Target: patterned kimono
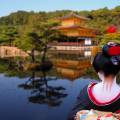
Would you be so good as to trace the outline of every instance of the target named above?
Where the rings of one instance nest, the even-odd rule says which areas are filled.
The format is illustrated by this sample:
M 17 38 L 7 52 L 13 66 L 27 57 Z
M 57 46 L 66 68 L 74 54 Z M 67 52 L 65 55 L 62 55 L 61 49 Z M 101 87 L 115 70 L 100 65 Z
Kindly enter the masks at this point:
M 84 87 L 81 91 L 78 97 L 77 98 L 76 104 L 74 106 L 69 116 L 69 120 L 74 120 L 74 118 L 77 112 L 81 110 L 88 110 L 93 109 L 101 111 L 107 111 L 111 112 L 120 113 L 120 94 L 112 100 L 108 102 L 104 103 L 102 103 L 98 102 L 92 93 L 92 90 L 93 86 L 97 83 L 90 83 L 90 84 Z

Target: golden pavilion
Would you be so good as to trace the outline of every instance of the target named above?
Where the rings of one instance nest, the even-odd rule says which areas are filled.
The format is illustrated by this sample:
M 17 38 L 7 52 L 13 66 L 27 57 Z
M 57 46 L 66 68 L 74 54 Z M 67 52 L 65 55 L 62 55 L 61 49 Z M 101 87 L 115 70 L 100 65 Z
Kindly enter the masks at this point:
M 86 50 L 87 48 L 92 49 L 90 50 L 88 50 L 84 53 L 89 56 L 90 54 L 91 56 L 91 50 L 92 50 L 94 43 L 93 45 L 93 40 L 95 39 L 97 32 L 95 29 L 90 28 L 86 27 L 86 22 L 90 20 L 89 19 L 85 17 L 83 17 L 73 13 L 69 13 L 71 14 L 64 16 L 60 18 L 59 17 L 60 25 L 60 26 L 53 27 L 52 29 L 60 31 L 62 34 L 71 38 L 73 39 L 66 40 L 62 40 L 62 39 L 58 41 L 54 42 L 56 43 L 51 46 L 55 49 L 53 50 L 60 51 L 77 51 Z

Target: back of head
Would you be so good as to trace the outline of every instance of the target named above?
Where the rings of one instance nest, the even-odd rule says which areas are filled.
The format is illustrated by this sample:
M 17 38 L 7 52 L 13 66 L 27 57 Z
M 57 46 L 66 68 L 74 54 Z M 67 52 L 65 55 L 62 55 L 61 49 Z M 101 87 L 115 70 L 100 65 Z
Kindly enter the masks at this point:
M 102 50 L 102 52 L 98 53 L 95 57 L 93 62 L 93 66 L 97 73 L 98 72 L 103 72 L 105 76 L 107 76 L 111 75 L 116 76 L 120 70 L 120 45 L 115 43 L 109 43 L 105 45 L 104 46 Z

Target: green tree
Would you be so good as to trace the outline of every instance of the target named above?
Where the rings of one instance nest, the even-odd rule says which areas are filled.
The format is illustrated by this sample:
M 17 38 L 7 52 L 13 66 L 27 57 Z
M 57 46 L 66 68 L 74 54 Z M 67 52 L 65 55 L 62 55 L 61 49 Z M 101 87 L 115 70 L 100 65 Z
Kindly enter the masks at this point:
M 46 59 L 46 55 L 48 48 L 49 50 L 49 45 L 48 47 L 49 43 L 50 43 L 55 40 L 57 40 L 61 38 L 63 39 L 66 37 L 62 35 L 61 36 L 60 32 L 56 31 L 57 30 L 53 30 L 50 28 L 54 25 L 53 24 L 49 24 L 43 23 L 39 26 L 39 30 L 40 31 L 36 30 L 38 32 L 30 32 L 28 35 L 30 38 L 32 45 L 33 45 L 31 51 L 32 60 L 34 63 L 35 59 L 35 50 L 39 51 L 43 51 L 43 55 L 41 61 L 42 62 L 44 62 Z
M 111 41 L 114 42 L 120 43 L 120 34 L 118 33 L 113 33 L 109 34 L 105 34 L 102 38 L 100 44 L 102 45 L 106 44 L 106 43 Z
M 30 38 L 32 45 L 31 51 L 30 55 L 32 59 L 32 62 L 35 62 L 35 50 L 38 50 L 39 46 L 41 42 L 40 38 L 37 33 L 33 32 L 29 33 L 28 35 Z
M 18 33 L 15 27 L 8 27 L 6 31 L 5 32 L 6 39 L 8 40 L 9 44 L 9 46 L 15 46 L 15 44 L 13 44 L 15 40 L 18 36 Z

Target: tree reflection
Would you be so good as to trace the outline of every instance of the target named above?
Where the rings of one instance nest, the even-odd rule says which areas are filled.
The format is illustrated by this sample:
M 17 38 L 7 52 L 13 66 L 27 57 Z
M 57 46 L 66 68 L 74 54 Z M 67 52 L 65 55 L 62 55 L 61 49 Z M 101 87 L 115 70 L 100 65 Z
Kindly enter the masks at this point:
M 31 90 L 31 96 L 28 97 L 29 102 L 41 104 L 48 104 L 50 106 L 59 106 L 62 102 L 64 97 L 65 98 L 67 95 L 65 91 L 65 88 L 61 86 L 53 86 L 49 85 L 50 81 L 57 80 L 57 78 L 47 77 L 46 76 L 46 72 L 42 72 L 42 76 L 40 77 L 36 77 L 35 73 L 34 71 L 32 75 L 24 84 L 20 84 L 19 87 L 24 89 L 27 90 Z

